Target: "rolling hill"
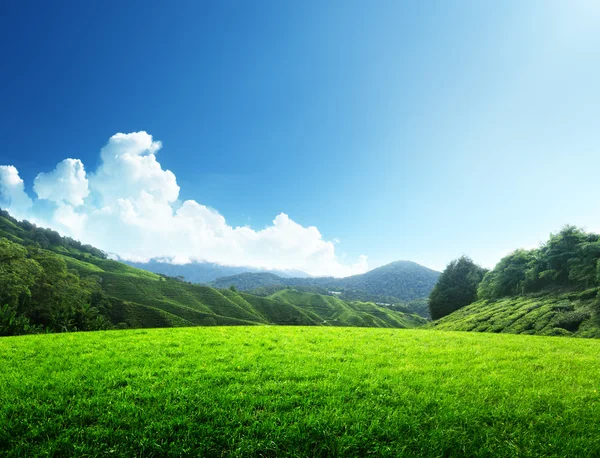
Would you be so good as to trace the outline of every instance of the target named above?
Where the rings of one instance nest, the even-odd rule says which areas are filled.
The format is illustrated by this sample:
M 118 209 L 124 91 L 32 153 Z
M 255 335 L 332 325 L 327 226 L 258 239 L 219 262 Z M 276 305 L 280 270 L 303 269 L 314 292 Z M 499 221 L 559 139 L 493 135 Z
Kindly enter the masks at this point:
M 60 235 L 54 231 L 39 228 L 27 222 L 19 222 L 3 211 L 0 215 L 0 256 L 3 268 L 0 272 L 0 303 L 0 327 L 5 321 L 15 328 L 15 322 L 24 321 L 21 331 L 102 329 L 110 326 L 135 328 L 212 325 L 255 325 L 266 324 L 297 325 L 411 327 L 423 324 L 424 320 L 416 315 L 395 311 L 369 303 L 345 302 L 337 298 L 299 292 L 288 292 L 267 297 L 261 297 L 231 289 L 219 290 L 212 287 L 193 284 L 143 270 L 109 259 L 99 250 Z
M 435 284 L 440 273 L 410 261 L 397 261 L 375 269 L 363 274 L 342 278 L 326 277 L 292 278 L 284 278 L 268 273 L 244 273 L 232 276 L 220 278 L 212 282 L 211 285 L 218 288 L 226 288 L 233 285 L 240 290 L 249 291 L 260 287 L 279 286 L 317 287 L 342 292 L 344 299 L 395 301 L 409 301 L 427 296 Z
M 597 288 L 581 292 L 573 292 L 560 294 L 542 293 L 513 297 L 507 297 L 496 300 L 483 300 L 475 302 L 431 323 L 429 327 L 440 330 L 453 331 L 466 331 L 523 334 L 586 337 L 600 338 L 600 317 L 597 312 Z
M 537 248 L 528 250 L 518 249 L 505 256 L 481 278 L 481 268 L 464 256 L 450 263 L 442 274 L 429 302 L 436 320 L 430 325 L 432 329 L 544 335 L 557 335 L 600 338 L 600 234 L 589 232 L 575 226 L 566 225 L 558 233 L 551 233 L 548 240 Z

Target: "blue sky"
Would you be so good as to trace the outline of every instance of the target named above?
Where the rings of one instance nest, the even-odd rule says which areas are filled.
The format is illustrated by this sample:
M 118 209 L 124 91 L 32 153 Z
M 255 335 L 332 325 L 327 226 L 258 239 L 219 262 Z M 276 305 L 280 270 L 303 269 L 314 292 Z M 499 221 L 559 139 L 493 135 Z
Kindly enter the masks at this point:
M 514 248 L 535 246 L 567 222 L 600 232 L 597 177 L 600 164 L 600 28 L 600 6 L 592 0 L 556 1 L 496 1 L 366 2 L 358 1 L 266 2 L 4 2 L 0 7 L 0 139 L 0 165 L 15 166 L 29 196 L 36 200 L 33 184 L 39 172 L 49 173 L 65 158 L 80 159 L 89 175 L 101 165 L 100 150 L 114 134 L 146 131 L 163 144 L 155 156 L 163 170 L 172 170 L 180 189 L 175 208 L 188 198 L 217 211 L 231 227 L 249 225 L 255 232 L 270 226 L 280 212 L 302 227 L 316 226 L 322 239 L 334 245 L 336 263 L 353 266 L 365 254 L 370 268 L 399 259 L 409 259 L 440 270 L 453 258 L 465 253 L 488 268 Z M 55 200 L 53 210 L 40 201 L 25 216 L 54 224 L 50 212 L 66 202 Z M 108 244 L 84 229 L 71 231 L 85 241 Z M 279 257 L 264 264 L 276 268 Z M 266 242 L 265 252 L 278 250 Z

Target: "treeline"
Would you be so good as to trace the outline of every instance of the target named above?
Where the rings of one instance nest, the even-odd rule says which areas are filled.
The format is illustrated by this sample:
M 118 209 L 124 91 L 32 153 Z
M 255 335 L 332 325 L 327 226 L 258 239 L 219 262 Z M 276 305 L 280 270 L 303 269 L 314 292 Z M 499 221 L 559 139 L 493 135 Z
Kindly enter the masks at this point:
M 82 253 L 72 253 L 73 257 L 83 256 L 83 254 L 87 254 L 104 259 L 107 258 L 106 253 L 99 249 L 87 244 L 82 243 L 69 237 L 63 237 L 58 232 L 51 229 L 39 227 L 28 221 L 19 221 L 12 217 L 7 211 L 0 209 L 0 217 L 3 218 L 15 227 L 21 229 L 18 235 L 23 241 L 23 245 L 34 245 L 44 249 L 50 249 L 58 252 L 61 248 L 67 251 L 76 251 Z M 2 229 L 2 222 L 0 219 L 0 229 Z
M 433 319 L 437 319 L 477 300 L 493 300 L 510 296 L 521 296 L 526 294 L 549 290 L 584 290 L 600 286 L 600 235 L 587 232 L 574 226 L 566 226 L 559 233 L 551 234 L 549 240 L 538 248 L 530 250 L 519 249 L 505 257 L 489 272 L 477 265 L 470 259 L 464 256 L 450 263 L 441 275 L 429 298 L 431 312 Z
M 99 279 L 92 276 L 81 278 L 77 272 L 68 269 L 66 263 L 59 255 L 32 245 L 25 247 L 0 237 L 0 335 L 16 335 L 32 333 L 107 329 L 112 327 L 109 318 L 111 303 L 104 295 L 99 284 Z

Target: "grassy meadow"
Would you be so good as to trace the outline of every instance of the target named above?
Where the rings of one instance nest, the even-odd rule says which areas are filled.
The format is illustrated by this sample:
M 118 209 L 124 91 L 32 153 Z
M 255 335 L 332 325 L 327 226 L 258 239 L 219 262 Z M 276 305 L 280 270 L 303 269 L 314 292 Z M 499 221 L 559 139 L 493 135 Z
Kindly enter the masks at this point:
M 398 329 L 242 326 L 130 330 L 9 337 L 0 339 L 0 456 L 510 456 L 600 456 L 600 340 Z

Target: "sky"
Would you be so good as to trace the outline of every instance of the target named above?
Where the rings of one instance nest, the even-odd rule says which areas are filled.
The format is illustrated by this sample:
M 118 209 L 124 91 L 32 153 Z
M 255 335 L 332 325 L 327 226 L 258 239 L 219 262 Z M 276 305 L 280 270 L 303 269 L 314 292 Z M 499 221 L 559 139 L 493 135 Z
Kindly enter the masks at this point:
M 55 229 L 126 259 L 141 260 L 153 257 L 176 262 L 203 260 L 231 265 L 301 270 L 314 275 L 351 275 L 397 260 L 411 260 L 438 270 L 463 253 L 488 268 L 517 247 L 534 248 L 567 223 L 600 233 L 598 174 L 600 167 L 600 4 L 592 0 L 439 1 L 413 2 L 384 1 L 138 2 L 119 1 L 35 2 L 10 0 L 0 3 L 0 205 L 15 215 Z

